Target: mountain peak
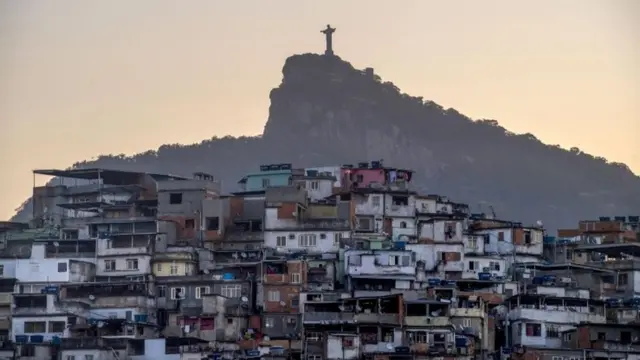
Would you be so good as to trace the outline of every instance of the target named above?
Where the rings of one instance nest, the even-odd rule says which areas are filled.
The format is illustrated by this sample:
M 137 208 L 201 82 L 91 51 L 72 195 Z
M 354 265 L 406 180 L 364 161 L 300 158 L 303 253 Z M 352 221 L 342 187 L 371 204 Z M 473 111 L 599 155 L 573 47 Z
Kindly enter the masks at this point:
M 606 159 L 585 154 L 576 148 L 565 150 L 557 146 L 546 145 L 530 134 L 516 135 L 503 128 L 494 120 L 473 120 L 452 109 L 445 109 L 432 101 L 402 93 L 392 82 L 383 82 L 371 67 L 360 71 L 336 55 L 300 54 L 287 58 L 284 65 L 282 82 L 270 92 L 269 117 L 262 137 L 210 139 L 194 146 L 163 145 L 159 149 L 127 157 L 106 155 L 95 161 L 76 163 L 75 167 L 94 167 L 162 173 L 187 174 L 197 171 L 215 174 L 226 186 L 225 191 L 234 191 L 237 180 L 261 164 L 287 162 L 302 167 L 343 164 L 382 158 L 386 164 L 415 170 L 414 183 L 420 191 L 446 195 L 458 201 L 468 203 L 473 211 L 487 211 L 490 205 L 500 216 L 530 222 L 541 220 L 550 228 L 572 226 L 579 220 L 604 216 L 640 214 L 640 205 L 632 200 L 640 198 L 640 179 L 622 164 L 609 164 Z M 28 203 L 14 220 L 25 220 L 30 212 Z

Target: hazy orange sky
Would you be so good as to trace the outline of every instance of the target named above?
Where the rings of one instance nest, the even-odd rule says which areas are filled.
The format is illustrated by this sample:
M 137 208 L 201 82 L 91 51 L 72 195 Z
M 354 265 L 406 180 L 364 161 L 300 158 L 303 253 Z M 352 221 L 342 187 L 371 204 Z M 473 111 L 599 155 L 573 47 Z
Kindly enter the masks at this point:
M 0 5 L 0 205 L 0 220 L 10 217 L 17 206 L 31 193 L 33 168 L 62 168 L 104 153 L 131 154 L 169 143 L 193 143 L 212 136 L 260 134 L 268 115 L 269 90 L 279 84 L 284 60 L 291 54 L 323 51 L 324 37 L 319 32 L 328 22 L 336 27 L 333 46 L 337 55 L 359 67 L 374 67 L 376 72 L 408 93 L 452 107 L 473 118 L 494 118 L 514 133 L 531 132 L 544 142 L 577 148 L 627 164 L 639 174 L 640 170 L 640 0 L 439 1 L 325 0 L 231 1 L 213 0 L 59 1 L 1 0 Z

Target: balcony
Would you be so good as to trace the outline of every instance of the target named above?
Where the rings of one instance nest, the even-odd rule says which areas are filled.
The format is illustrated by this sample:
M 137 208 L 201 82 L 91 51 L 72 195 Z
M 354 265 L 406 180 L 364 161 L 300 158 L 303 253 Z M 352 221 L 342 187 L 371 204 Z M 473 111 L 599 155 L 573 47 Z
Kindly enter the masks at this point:
M 640 351 L 640 346 L 635 344 L 622 344 L 617 342 L 598 340 L 596 341 L 592 341 L 592 349 L 612 351 L 632 352 L 636 352 Z
M 394 217 L 411 217 L 415 216 L 415 205 L 407 204 L 409 205 L 400 205 L 392 203 L 387 203 L 385 209 L 385 216 Z
M 98 256 L 107 256 L 130 255 L 139 255 L 150 254 L 150 249 L 147 247 L 138 247 L 116 248 L 106 248 L 100 247 L 98 251 Z
M 405 325 L 408 326 L 422 327 L 427 326 L 450 326 L 451 322 L 449 317 L 436 317 L 414 316 L 405 316 Z
M 0 306 L 8 306 L 12 304 L 12 294 L 10 293 L 0 293 Z
M 81 338 L 62 338 L 60 344 L 60 348 L 63 350 L 90 349 L 98 349 L 103 347 L 107 347 L 115 349 L 125 349 L 127 344 L 126 339 L 119 339 L 99 338 L 91 337 L 85 338 L 79 337 Z
M 379 342 L 375 344 L 364 344 L 362 348 L 363 353 L 367 354 L 370 353 L 394 353 L 396 347 L 401 346 L 401 344 L 392 342 Z
M 400 323 L 398 314 L 389 314 L 367 313 L 357 313 L 354 318 L 356 322 L 361 324 L 365 323 L 395 324 L 399 325 Z
M 486 315 L 485 314 L 483 310 L 479 308 L 451 308 L 450 311 L 450 316 L 453 317 L 483 317 Z
M 263 276 L 263 281 L 265 285 L 277 285 L 282 284 L 289 283 L 290 279 L 290 275 L 288 274 L 267 274 Z
M 350 312 L 305 312 L 303 315 L 303 323 L 324 323 L 331 324 L 350 323 L 354 322 L 355 314 Z
M 261 241 L 265 238 L 263 232 L 245 232 L 236 231 L 232 232 L 228 232 L 225 237 L 225 240 L 229 242 L 256 242 Z
M 306 219 L 294 225 L 290 230 L 330 230 L 339 231 L 343 230 L 345 231 L 350 229 L 350 224 L 349 220 L 337 219 Z
M 509 311 L 508 318 L 513 321 L 521 319 L 527 319 L 527 320 L 544 322 L 553 319 L 558 323 L 573 324 L 578 324 L 583 322 L 592 323 L 605 323 L 606 319 L 605 315 L 594 314 L 585 312 L 573 312 L 566 310 L 551 310 L 529 309 L 520 308 Z

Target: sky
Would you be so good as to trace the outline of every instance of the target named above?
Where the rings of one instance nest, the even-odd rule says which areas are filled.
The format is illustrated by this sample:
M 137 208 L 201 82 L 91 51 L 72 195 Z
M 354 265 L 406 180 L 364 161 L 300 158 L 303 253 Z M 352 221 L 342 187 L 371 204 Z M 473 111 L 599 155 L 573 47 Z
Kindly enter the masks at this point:
M 66 168 L 75 162 L 106 154 L 134 154 L 168 143 L 190 144 L 215 136 L 260 135 L 268 115 L 269 91 L 281 82 L 283 61 L 292 54 L 324 51 L 324 37 L 320 32 L 328 23 L 337 28 L 334 37 L 334 52 L 358 68 L 371 67 L 386 81 L 393 81 L 402 91 L 453 108 L 470 117 L 495 119 L 514 133 L 534 133 L 541 141 L 569 148 L 575 146 L 586 152 L 628 164 L 637 175 L 640 171 L 640 0 L 521 0 L 413 0 L 277 0 L 189 0 L 86 1 L 0 0 L 0 220 L 8 219 L 33 190 L 33 168 Z M 36 183 L 41 186 L 47 179 L 38 177 Z

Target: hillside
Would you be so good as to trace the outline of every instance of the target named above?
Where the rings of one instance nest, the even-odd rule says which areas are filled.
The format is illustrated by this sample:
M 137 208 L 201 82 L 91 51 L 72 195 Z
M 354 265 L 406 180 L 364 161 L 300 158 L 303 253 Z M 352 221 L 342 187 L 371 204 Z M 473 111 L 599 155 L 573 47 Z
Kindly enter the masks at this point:
M 260 164 L 275 162 L 290 162 L 298 166 L 330 165 L 380 159 L 391 165 L 416 169 L 415 184 L 418 190 L 446 195 L 457 201 L 469 203 L 474 211 L 487 211 L 490 203 L 500 217 L 532 222 L 543 220 L 548 228 L 571 227 L 579 220 L 604 215 L 631 215 L 640 213 L 640 177 L 636 176 L 623 164 L 610 164 L 604 159 L 591 156 L 575 148 L 568 150 L 544 144 L 530 134 L 516 135 L 504 129 L 494 120 L 472 120 L 453 109 L 445 109 L 433 102 L 401 93 L 392 83 L 382 81 L 370 71 L 358 70 L 339 58 L 306 53 L 288 58 L 283 69 L 283 82 L 271 91 L 269 117 L 262 137 L 213 138 L 192 146 L 168 145 L 130 157 L 107 155 L 93 161 L 76 163 L 76 167 L 101 167 L 188 175 L 195 171 L 209 172 L 222 179 L 227 191 L 234 191 L 236 182 L 247 172 L 255 171 Z M 14 220 L 26 220 L 30 211 L 30 205 L 27 201 Z

